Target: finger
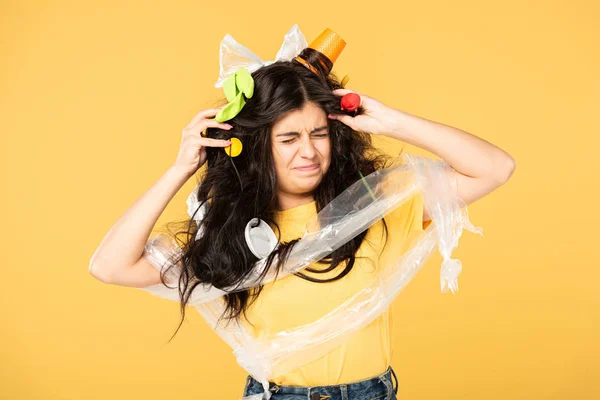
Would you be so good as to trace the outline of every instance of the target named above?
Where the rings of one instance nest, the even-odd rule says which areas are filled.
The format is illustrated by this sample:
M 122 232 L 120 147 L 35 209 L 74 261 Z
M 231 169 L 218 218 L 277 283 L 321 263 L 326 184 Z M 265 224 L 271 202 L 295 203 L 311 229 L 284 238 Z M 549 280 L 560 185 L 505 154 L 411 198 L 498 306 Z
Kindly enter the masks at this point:
M 328 118 L 332 119 L 337 120 L 354 129 L 354 117 L 348 116 L 350 115 L 338 114 L 330 114 L 329 113 Z
M 231 145 L 231 141 L 227 140 L 201 137 L 195 139 L 199 145 L 206 147 L 227 147 Z
M 333 93 L 337 95 L 341 96 L 345 95 L 349 93 L 355 93 L 360 95 L 361 94 L 357 91 L 355 91 L 347 89 L 336 89 L 332 91 L 334 92 Z
M 219 129 L 230 130 L 232 127 L 232 125 L 227 123 L 221 122 L 219 122 L 213 119 L 205 119 L 200 121 L 198 125 L 198 129 L 202 129 L 203 130 L 207 128 L 208 127 L 221 128 Z
M 185 132 L 192 135 L 192 136 L 197 135 L 199 131 L 201 136 L 206 136 L 206 129 L 209 127 L 219 128 L 225 130 L 231 130 L 233 126 L 231 124 L 218 122 L 213 119 L 201 119 L 198 123 L 187 128 Z
M 215 116 L 225 105 L 219 107 L 206 109 L 201 110 L 192 120 L 190 124 L 191 125 L 193 125 L 197 123 L 201 120 L 208 117 Z

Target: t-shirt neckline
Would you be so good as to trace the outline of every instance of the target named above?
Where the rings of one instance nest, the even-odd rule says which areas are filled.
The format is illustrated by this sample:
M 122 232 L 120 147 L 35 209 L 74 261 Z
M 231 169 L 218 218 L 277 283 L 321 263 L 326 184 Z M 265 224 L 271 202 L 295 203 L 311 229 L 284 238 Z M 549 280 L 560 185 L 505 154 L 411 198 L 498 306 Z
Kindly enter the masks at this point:
M 290 219 L 305 219 L 315 215 L 316 211 L 316 200 L 311 200 L 313 201 L 285 210 L 275 210 L 274 214 L 276 218 L 280 220 L 283 219 L 287 220 Z

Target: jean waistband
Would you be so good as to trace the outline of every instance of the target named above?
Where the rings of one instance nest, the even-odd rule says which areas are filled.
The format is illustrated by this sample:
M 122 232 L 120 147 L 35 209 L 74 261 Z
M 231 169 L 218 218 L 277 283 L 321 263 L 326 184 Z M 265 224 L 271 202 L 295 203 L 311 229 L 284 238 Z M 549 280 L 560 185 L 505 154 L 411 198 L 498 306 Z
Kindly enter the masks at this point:
M 393 392 L 397 395 L 398 387 L 398 380 L 393 369 L 390 365 L 385 372 L 379 375 L 366 379 L 343 384 L 318 386 L 300 386 L 278 385 L 273 382 L 269 382 L 269 391 L 273 393 L 303 395 L 312 400 L 313 398 L 318 400 L 330 398 L 346 398 L 351 393 L 357 393 L 366 392 L 379 386 L 383 383 L 389 395 Z M 262 393 L 264 389 L 261 383 L 253 378 L 251 375 L 247 375 L 245 393 L 250 394 Z M 395 386 L 392 382 L 392 376 L 395 382 Z

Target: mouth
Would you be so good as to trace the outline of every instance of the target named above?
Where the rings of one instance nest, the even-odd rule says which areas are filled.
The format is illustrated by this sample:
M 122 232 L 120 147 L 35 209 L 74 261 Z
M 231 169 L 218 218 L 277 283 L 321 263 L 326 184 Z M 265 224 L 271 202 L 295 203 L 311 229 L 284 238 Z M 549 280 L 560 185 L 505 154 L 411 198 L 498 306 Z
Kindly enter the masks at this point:
M 319 165 L 317 164 L 309 164 L 311 165 L 307 165 L 299 167 L 293 168 L 300 171 L 312 171 L 318 168 Z

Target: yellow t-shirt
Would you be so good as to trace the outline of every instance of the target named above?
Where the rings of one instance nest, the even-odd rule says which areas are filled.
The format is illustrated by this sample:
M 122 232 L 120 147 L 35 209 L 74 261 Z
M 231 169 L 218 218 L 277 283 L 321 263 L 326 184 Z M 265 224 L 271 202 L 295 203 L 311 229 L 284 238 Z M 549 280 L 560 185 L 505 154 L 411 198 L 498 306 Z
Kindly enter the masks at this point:
M 289 275 L 265 285 L 255 302 L 248 308 L 246 315 L 254 327 L 247 325 L 247 329 L 256 337 L 273 334 L 312 322 L 334 309 L 359 291 L 376 276 L 379 268 L 396 259 L 407 248 L 414 236 L 427 227 L 430 221 L 423 222 L 423 204 L 421 195 L 417 194 L 410 200 L 393 210 L 384 218 L 388 228 L 388 241 L 382 254 L 385 238 L 381 219 L 372 225 L 356 255 L 355 263 L 350 273 L 338 280 L 324 283 L 311 282 L 294 275 Z M 393 319 L 390 307 L 367 326 L 354 334 L 341 345 L 323 356 L 311 362 L 270 380 L 280 385 L 311 386 L 343 384 L 368 378 L 384 373 L 390 364 L 392 352 L 390 337 L 393 333 Z M 275 218 L 281 230 L 281 242 L 303 237 L 307 221 L 316 214 L 316 202 L 311 202 L 288 210 L 276 212 Z M 323 280 L 336 276 L 344 269 L 346 262 L 342 262 L 334 270 L 320 274 L 303 271 L 306 275 Z M 314 263 L 311 267 L 323 270 L 327 265 Z

